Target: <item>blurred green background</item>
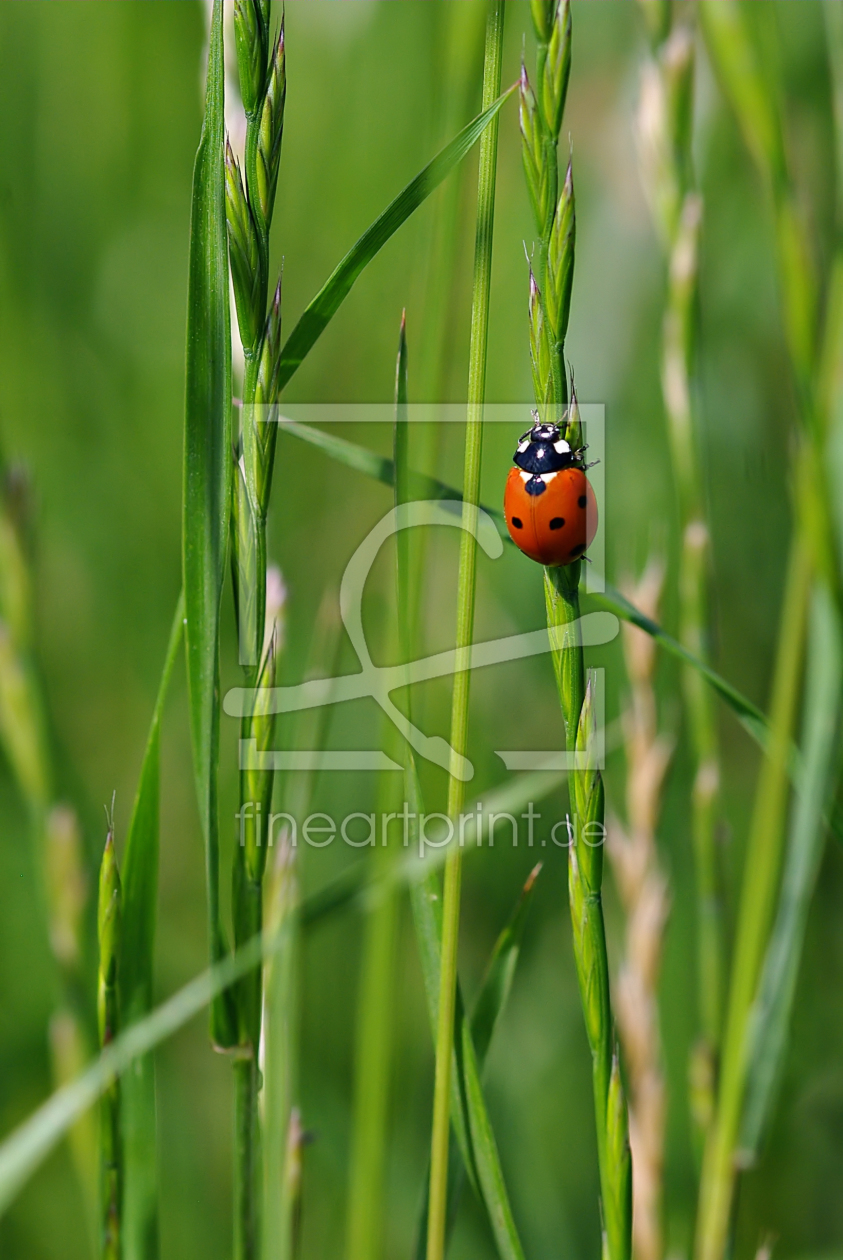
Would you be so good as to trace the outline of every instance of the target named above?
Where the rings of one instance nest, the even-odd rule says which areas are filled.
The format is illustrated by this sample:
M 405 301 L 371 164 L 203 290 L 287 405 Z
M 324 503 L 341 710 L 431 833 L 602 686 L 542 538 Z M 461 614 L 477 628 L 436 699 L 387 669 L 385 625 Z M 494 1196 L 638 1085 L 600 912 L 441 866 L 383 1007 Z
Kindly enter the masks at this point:
M 179 581 L 183 358 L 190 179 L 200 125 L 205 11 L 200 3 L 40 3 L 0 5 L 0 446 L 31 471 L 38 652 L 62 797 L 81 811 L 92 888 L 104 834 L 102 807 L 116 788 L 118 839 L 126 829 Z M 288 102 L 274 241 L 275 267 L 283 266 L 287 330 L 344 252 L 389 199 L 478 107 L 484 6 L 475 1 L 287 0 Z M 788 444 L 794 409 L 777 302 L 767 202 L 702 54 L 697 87 L 697 167 L 706 203 L 702 269 L 700 395 L 707 496 L 714 537 L 714 657 L 718 670 L 765 706 L 788 530 Z M 581 399 L 607 405 L 606 497 L 601 509 L 610 579 L 640 570 L 651 545 L 665 550 L 670 568 L 662 620 L 675 629 L 676 516 L 657 373 L 664 266 L 641 188 L 632 129 L 645 41 L 636 6 L 624 0 L 574 4 L 574 60 L 566 123 L 576 163 L 577 263 L 568 349 Z M 599 1256 L 598 1184 L 588 1059 L 570 941 L 563 852 L 547 848 L 515 988 L 488 1062 L 488 1095 L 518 1224 L 530 1257 Z M 745 1255 L 769 1233 L 782 1257 L 839 1254 L 843 1235 L 843 922 L 843 853 L 832 839 L 817 887 L 801 973 L 789 1057 L 770 1146 L 740 1192 L 738 1246 Z M 461 401 L 466 383 L 475 162 L 474 154 L 372 264 L 288 390 L 300 402 L 389 402 L 401 309 L 407 306 L 411 401 Z M 302 1110 L 313 1139 L 305 1154 L 303 1254 L 309 1260 L 343 1253 L 360 916 L 346 912 L 307 936 L 303 976 Z M 164 1257 L 229 1255 L 232 1092 L 230 1065 L 210 1051 L 201 1017 L 158 1052 Z M 0 764 L 0 1132 L 9 1132 L 51 1089 L 46 1027 L 58 993 L 27 819 L 8 769 Z M 390 504 L 390 493 L 279 437 L 271 547 L 289 589 L 283 681 L 303 678 L 321 600 L 333 600 L 348 556 Z M 660 841 L 673 899 L 660 993 L 670 1095 L 667 1170 L 669 1252 L 687 1253 L 694 1215 L 695 1159 L 688 1120 L 686 1063 L 695 1025 L 688 760 L 681 743 L 667 786 Z M 158 995 L 166 995 L 205 965 L 202 853 L 194 804 L 183 674 L 178 673 L 164 724 Z M 386 1255 L 409 1255 L 427 1154 L 433 1058 L 411 925 L 404 907 L 396 1001 Z M 754 17 L 780 49 L 791 142 L 821 266 L 830 249 L 832 195 L 829 86 L 820 5 L 809 0 L 759 0 Z M 502 112 L 487 396 L 491 402 L 530 399 L 524 243 L 532 240 L 514 101 Z M 553 748 L 562 731 L 548 657 L 476 674 L 472 696 L 473 795 L 504 779 L 495 746 Z M 11 1260 L 89 1257 L 81 1196 L 64 1146 L 37 1174 L 0 1225 L 0 1252 Z M 474 993 L 490 948 L 536 855 L 502 844 L 472 855 L 466 867 L 460 968 L 467 994 Z M 480 560 L 478 638 L 540 628 L 544 613 L 539 569 L 508 547 L 501 561 Z M 731 914 L 759 756 L 748 738 L 723 711 L 724 815 L 720 832 Z M 456 549 L 451 537 L 433 541 L 424 604 L 426 649 L 452 644 Z M 340 814 L 377 808 L 374 778 L 337 774 L 315 784 L 315 807 Z M 365 616 L 376 661 L 386 660 L 392 567 L 384 554 L 369 583 Z M 336 709 L 327 742 L 369 747 L 381 728 L 373 702 Z M 516 434 L 494 427 L 484 446 L 483 497 L 498 502 Z M 484 1219 L 466 1197 L 452 1253 L 456 1260 L 494 1256 Z M 443 481 L 461 479 L 461 431 L 453 427 L 438 445 L 417 435 L 419 461 L 435 456 Z M 302 853 L 303 888 L 311 891 L 359 854 L 339 847 Z M 516 79 L 529 7 L 507 3 L 504 82 Z M 682 735 L 677 670 L 663 659 L 658 674 L 662 726 Z M 626 680 L 617 644 L 590 654 L 606 670 L 608 719 L 622 707 Z M 444 683 L 423 690 L 424 729 L 446 733 L 449 691 Z M 223 747 L 224 803 L 234 815 L 237 734 L 228 718 Z M 624 756 L 614 753 L 606 776 L 610 808 L 623 811 Z M 389 431 L 365 426 L 342 434 L 387 452 Z M 427 774 L 428 809 L 444 808 L 444 775 Z M 224 644 L 227 679 L 237 679 L 231 614 Z M 606 898 L 615 957 L 621 927 L 611 884 Z M 558 790 L 544 814 L 562 816 Z

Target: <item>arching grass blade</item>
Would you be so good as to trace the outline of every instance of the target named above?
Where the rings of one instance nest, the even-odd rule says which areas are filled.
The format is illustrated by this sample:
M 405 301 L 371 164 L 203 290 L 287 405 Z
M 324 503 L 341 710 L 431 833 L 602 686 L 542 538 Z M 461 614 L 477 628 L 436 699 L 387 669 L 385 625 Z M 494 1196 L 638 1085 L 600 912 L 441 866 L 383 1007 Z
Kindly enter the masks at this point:
M 514 84 L 457 134 L 396 197 L 351 248 L 305 310 L 283 347 L 278 374 L 278 392 L 282 390 L 323 332 L 363 270 L 402 225 L 468 153 L 508 98 L 516 90 Z

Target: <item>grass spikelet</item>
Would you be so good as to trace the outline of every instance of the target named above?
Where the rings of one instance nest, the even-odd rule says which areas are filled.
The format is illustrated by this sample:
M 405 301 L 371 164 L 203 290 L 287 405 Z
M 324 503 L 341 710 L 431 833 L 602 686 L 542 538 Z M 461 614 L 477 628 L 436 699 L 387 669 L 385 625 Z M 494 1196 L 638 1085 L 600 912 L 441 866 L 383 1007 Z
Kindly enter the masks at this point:
M 120 1008 L 118 982 L 121 926 L 122 894 L 114 844 L 113 822 L 110 822 L 100 869 L 98 909 L 98 941 L 99 955 L 97 1001 L 100 1044 L 103 1049 L 114 1040 L 120 1030 Z M 115 1076 L 111 1080 L 102 1102 L 100 1147 L 101 1157 L 101 1253 L 104 1260 L 119 1260 L 122 1255 L 122 1142 L 119 1079 Z

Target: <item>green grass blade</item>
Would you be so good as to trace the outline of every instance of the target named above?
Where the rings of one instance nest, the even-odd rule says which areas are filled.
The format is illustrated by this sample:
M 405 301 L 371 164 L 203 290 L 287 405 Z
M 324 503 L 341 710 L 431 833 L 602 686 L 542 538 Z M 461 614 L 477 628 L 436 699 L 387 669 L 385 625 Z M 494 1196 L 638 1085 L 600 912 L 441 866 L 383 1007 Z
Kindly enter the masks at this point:
M 586 599 L 614 613 L 619 617 L 645 631 L 673 656 L 697 670 L 735 713 L 743 726 L 762 748 L 766 747 L 768 727 L 766 715 L 714 670 L 666 632 L 656 623 L 642 613 L 618 591 L 607 583 L 603 592 L 588 592 Z
M 776 919 L 769 942 L 755 1007 L 748 1060 L 750 1065 L 741 1141 L 742 1152 L 749 1161 L 756 1156 L 770 1119 L 783 1064 L 810 903 L 822 855 L 825 830 L 823 818 L 834 789 L 840 754 L 840 706 L 843 683 L 843 637 L 838 610 L 827 590 L 818 586 L 812 600 L 805 711 L 803 716 L 804 788 L 794 802 L 786 860 Z
M 791 542 L 772 688 L 769 748 L 760 768 L 743 868 L 716 1111 L 706 1137 L 701 1179 L 695 1248 L 696 1260 L 722 1260 L 728 1246 L 737 1167 L 735 1162 L 746 1095 L 748 1034 L 774 915 L 785 832 L 788 787 L 787 771 L 792 745 L 792 730 L 798 713 L 811 581 L 809 557 L 804 539 L 798 533 Z
M 390 1083 L 395 1040 L 393 1015 L 396 995 L 395 955 L 399 925 L 399 900 L 394 890 L 374 905 L 363 926 L 363 940 L 356 1012 L 356 1038 L 353 1093 L 353 1118 L 347 1216 L 346 1260 L 377 1260 L 383 1253 L 385 1234 L 384 1220 L 386 1153 L 388 1146 Z M 402 312 L 395 380 L 395 433 L 396 499 L 399 503 L 406 467 L 407 342 L 405 316 Z M 399 628 L 388 614 L 387 638 L 392 648 L 399 640 L 402 658 L 406 660 L 407 624 L 404 582 L 407 575 L 406 544 L 408 529 L 397 532 Z M 387 770 L 378 777 L 378 811 L 382 818 L 398 808 L 400 785 Z M 367 859 L 375 871 L 387 873 L 397 858 L 384 833 L 383 841 Z M 385 716 L 382 748 L 394 757 L 399 737 L 390 721 Z
M 471 1029 L 478 1063 L 482 1071 L 495 1028 L 508 1000 L 519 956 L 528 913 L 536 881 L 542 866 L 540 862 L 528 876 L 511 916 L 498 938 L 489 961 L 485 975 L 471 1018 Z
M 297 1090 L 299 1026 L 298 983 L 300 937 L 298 915 L 298 883 L 294 848 L 287 843 L 276 848 L 275 862 L 267 874 L 265 929 L 271 937 L 278 931 L 282 934 L 281 946 L 264 968 L 263 1058 L 262 1063 L 264 1099 L 263 1153 L 264 1159 L 264 1211 L 262 1235 L 262 1260 L 293 1260 L 295 1250 L 296 1214 L 298 1187 L 294 1167 L 298 1159 L 293 1131 Z
M 396 369 L 396 405 L 394 431 L 392 480 L 394 487 L 394 500 L 396 509 L 410 502 L 412 495 L 410 481 L 409 448 L 410 428 L 408 418 L 408 365 L 406 327 L 406 311 L 401 321 Z M 411 581 L 411 531 L 403 528 L 396 533 L 397 598 L 398 634 L 402 662 L 411 660 L 415 626 L 412 592 L 419 584 Z
M 512 86 L 457 134 L 389 204 L 352 247 L 305 310 L 283 347 L 278 374 L 278 392 L 282 390 L 314 345 L 350 291 L 361 272 L 404 223 L 469 152 L 507 99 L 516 89 Z
M 254 938 L 240 949 L 201 973 L 140 1021 L 131 1026 L 114 1039 L 79 1077 L 56 1091 L 0 1144 L 0 1217 L 4 1213 L 28 1179 L 74 1123 L 107 1089 L 115 1074 L 122 1074 L 137 1059 L 165 1041 L 258 964 L 283 946 L 284 931 L 272 936 L 268 934 Z
M 762 748 L 766 746 L 768 721 L 765 714 L 714 670 L 641 612 L 612 586 L 606 582 L 604 592 L 589 592 L 585 598 L 645 631 L 673 656 L 697 670 L 735 713 L 748 732 Z M 328 433 L 294 421 L 282 419 L 283 429 L 298 439 L 313 445 L 338 462 L 391 487 L 395 482 L 395 466 L 392 460 L 377 455 L 356 444 Z M 408 471 L 408 483 L 413 496 L 457 500 L 462 498 L 461 492 L 434 478 Z M 512 544 L 500 509 L 481 504 L 481 509 L 492 518 L 503 540 Z
M 485 1205 L 500 1257 L 504 1260 L 523 1260 L 523 1251 L 511 1211 L 496 1144 L 481 1085 L 481 1068 L 460 990 L 457 983 L 454 1020 L 453 1055 L 450 1088 L 452 1131 L 465 1169 L 474 1188 Z M 437 1036 L 442 926 L 442 887 L 431 855 L 411 866 L 402 863 L 406 872 L 414 871 L 410 892 L 433 1038 Z M 415 767 L 411 764 L 405 779 L 406 800 L 417 816 L 424 809 Z M 448 1162 L 449 1174 L 447 1200 L 451 1225 L 459 1177 L 459 1163 L 451 1155 Z M 416 1255 L 425 1255 L 426 1233 L 422 1231 Z
M 128 1025 L 145 1016 L 152 1007 L 154 947 L 158 877 L 159 835 L 160 720 L 172 672 L 181 643 L 185 603 L 180 596 L 174 619 L 126 843 L 123 865 L 123 908 L 120 983 L 123 1022 Z M 125 1179 L 123 1218 L 123 1244 L 125 1260 L 153 1260 L 158 1254 L 156 1121 L 154 1063 L 151 1055 L 140 1058 L 122 1083 L 122 1100 Z
M 212 959 L 219 960 L 226 950 L 219 912 L 217 773 L 219 738 L 219 621 L 230 513 L 232 469 L 231 446 L 231 360 L 226 223 L 225 211 L 223 15 L 222 0 L 215 0 L 210 39 L 204 121 L 194 170 L 189 261 L 184 464 L 183 544 L 187 666 L 191 732 L 201 824 L 206 851 L 209 944 Z M 230 1045 L 237 1039 L 233 1013 L 224 1001 L 217 1001 L 212 1016 L 212 1035 L 217 1044 Z
M 456 600 L 456 646 L 458 657 L 468 659 L 473 635 L 476 584 L 477 525 L 481 467 L 498 143 L 498 121 L 495 116 L 481 140 L 478 167 L 477 200 L 463 472 L 463 501 Z M 452 1055 L 456 1032 L 462 851 L 457 847 L 446 860 L 442 894 L 442 930 L 432 1126 L 427 1260 L 443 1260 L 446 1237 Z M 450 741 L 452 751 L 448 785 L 447 814 L 453 820 L 463 811 L 464 779 L 455 769 L 467 752 L 471 671 L 463 668 L 453 675 Z M 489 109 L 500 92 L 504 20 L 504 0 L 488 0 L 482 88 L 482 106 Z
M 495 944 L 470 1022 L 471 1033 L 478 1067 L 481 1077 L 495 1027 L 507 1003 L 519 956 L 526 918 L 537 876 L 541 868 L 540 863 L 531 872 L 510 918 Z M 452 1134 L 449 1153 L 447 1205 L 448 1238 L 453 1225 L 462 1187 L 465 1170 L 458 1143 Z M 425 1191 L 419 1217 L 416 1252 L 417 1260 L 422 1260 L 426 1252 L 429 1168 L 425 1180 Z M 420 905 L 420 925 L 424 932 L 425 947 L 429 952 L 435 924 Z M 420 885 L 420 895 L 429 897 L 435 889 Z

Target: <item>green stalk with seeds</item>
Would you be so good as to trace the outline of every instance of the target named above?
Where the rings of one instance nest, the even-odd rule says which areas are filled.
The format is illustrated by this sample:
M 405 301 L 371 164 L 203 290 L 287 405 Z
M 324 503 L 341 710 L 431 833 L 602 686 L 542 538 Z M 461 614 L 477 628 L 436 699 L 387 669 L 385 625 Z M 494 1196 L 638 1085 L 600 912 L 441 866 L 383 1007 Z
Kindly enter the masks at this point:
M 566 566 L 544 569 L 544 582 L 548 627 L 568 751 L 576 755 L 576 768 L 569 774 L 570 815 L 568 884 L 576 966 L 591 1057 L 606 1260 L 628 1260 L 631 1253 L 631 1174 L 627 1109 L 620 1072 L 617 1040 L 610 1000 L 608 962 L 601 896 L 605 826 L 602 776 L 594 761 L 595 729 L 593 682 L 586 683 L 582 645 L 578 634 L 580 559 Z M 535 92 L 522 67 L 520 123 L 524 167 L 538 235 L 538 277 L 531 265 L 528 312 L 533 383 L 540 419 L 564 425 L 565 437 L 573 450 L 582 446 L 581 422 L 573 388 L 568 402 L 564 345 L 570 310 L 575 250 L 575 204 L 571 160 L 560 191 L 557 152 L 571 62 L 571 15 L 568 0 L 535 0 L 531 8 L 538 45 Z
M 470 673 L 466 666 L 473 631 L 476 567 L 476 528 L 480 473 L 497 154 L 498 120 L 496 116 L 482 135 L 480 146 L 476 238 L 469 363 L 468 403 L 464 461 L 463 518 L 464 528 L 461 534 L 457 599 L 457 634 L 458 671 L 454 677 L 450 740 L 453 757 L 463 760 L 466 748 Z M 461 875 L 461 851 L 457 847 L 446 861 L 443 895 L 443 918 L 431 1153 L 427 1260 L 443 1260 L 446 1234 L 451 1080 L 456 994 Z M 491 0 L 487 20 L 482 99 L 483 110 L 491 106 L 500 91 L 504 9 L 503 0 Z M 464 800 L 464 786 L 456 765 L 452 763 L 446 811 L 452 820 L 460 814 Z
M 118 978 L 121 932 L 122 894 L 114 844 L 113 818 L 111 816 L 99 876 L 98 929 L 99 962 L 97 998 L 99 1034 L 101 1048 L 108 1047 L 120 1031 L 120 1020 Z M 113 1075 L 103 1096 L 101 1116 L 101 1260 L 120 1260 L 123 1254 L 122 1231 L 123 1170 L 122 1165 L 122 1136 L 119 1077 Z
M 279 168 L 286 92 L 286 65 L 283 18 L 276 37 L 270 36 L 270 4 L 264 0 L 235 0 L 234 20 L 241 94 L 247 120 L 244 174 L 226 141 L 225 176 L 230 269 L 245 363 L 232 499 L 232 566 L 240 660 L 255 699 L 252 711 L 244 717 L 240 736 L 260 754 L 272 746 L 274 718 L 261 699 L 275 683 L 276 653 L 272 626 L 267 627 L 267 563 L 266 528 L 277 428 L 268 407 L 275 397 L 281 341 L 280 280 L 268 312 L 269 238 Z M 260 1254 L 261 1180 L 258 1053 L 263 999 L 260 967 L 239 984 L 237 999 L 240 1052 L 235 1064 L 236 1096 L 235 1254 L 239 1260 L 251 1260 Z M 235 944 L 240 946 L 262 930 L 263 884 L 273 786 L 272 770 L 242 769 L 240 780 L 240 834 L 234 857 L 232 908 Z

